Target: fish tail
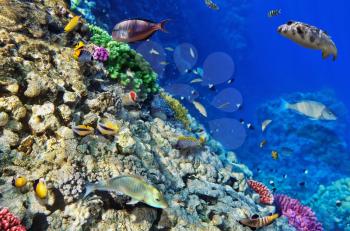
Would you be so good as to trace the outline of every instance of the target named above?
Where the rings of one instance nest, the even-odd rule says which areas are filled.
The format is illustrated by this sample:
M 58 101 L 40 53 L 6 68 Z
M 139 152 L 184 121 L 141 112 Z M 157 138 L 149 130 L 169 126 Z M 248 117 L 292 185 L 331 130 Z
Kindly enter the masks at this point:
M 171 20 L 169 19 L 164 19 L 166 20 L 162 20 L 158 25 L 159 26 L 159 30 L 163 31 L 164 32 L 168 33 L 169 32 L 165 29 L 165 25 Z
M 282 111 L 285 110 L 289 109 L 290 105 L 287 101 L 282 98 L 281 101 L 281 109 Z
M 96 190 L 96 185 L 98 184 L 92 183 L 88 183 L 87 185 L 86 183 L 85 189 L 85 193 L 83 197 L 81 198 L 84 199 L 91 193 Z

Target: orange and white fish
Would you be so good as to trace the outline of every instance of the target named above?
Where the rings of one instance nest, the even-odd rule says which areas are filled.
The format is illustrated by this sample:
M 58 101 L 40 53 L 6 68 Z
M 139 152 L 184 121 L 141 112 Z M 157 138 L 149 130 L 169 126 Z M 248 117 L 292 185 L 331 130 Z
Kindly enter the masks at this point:
M 279 216 L 279 214 L 274 214 L 269 216 L 261 217 L 261 218 L 257 215 L 253 215 L 252 218 L 246 218 L 239 221 L 240 224 L 247 226 L 251 228 L 261 228 L 270 224 L 274 222 Z
M 72 128 L 73 132 L 80 136 L 85 136 L 91 134 L 95 133 L 94 132 L 94 128 L 91 127 L 86 125 L 73 125 Z

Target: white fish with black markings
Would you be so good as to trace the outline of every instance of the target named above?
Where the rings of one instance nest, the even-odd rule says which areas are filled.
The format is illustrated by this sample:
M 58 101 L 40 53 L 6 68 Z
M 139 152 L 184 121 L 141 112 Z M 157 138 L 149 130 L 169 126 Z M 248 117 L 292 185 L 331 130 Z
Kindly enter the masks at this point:
M 289 109 L 298 112 L 298 113 L 306 116 L 314 120 L 336 120 L 337 118 L 325 105 L 319 102 L 310 100 L 306 100 L 291 104 L 286 101 L 282 99 L 282 109 Z
M 270 10 L 267 15 L 269 16 L 267 17 L 273 17 L 278 16 L 282 13 L 281 10 L 282 9 L 273 9 L 275 10 Z
M 333 55 L 333 61 L 337 60 L 338 51 L 336 46 L 329 35 L 324 31 L 314 26 L 309 25 L 301 22 L 294 21 L 290 21 L 278 27 L 278 31 L 282 36 L 286 37 L 300 45 L 304 47 L 317 50 L 321 50 L 323 59 L 325 59 L 332 55 Z

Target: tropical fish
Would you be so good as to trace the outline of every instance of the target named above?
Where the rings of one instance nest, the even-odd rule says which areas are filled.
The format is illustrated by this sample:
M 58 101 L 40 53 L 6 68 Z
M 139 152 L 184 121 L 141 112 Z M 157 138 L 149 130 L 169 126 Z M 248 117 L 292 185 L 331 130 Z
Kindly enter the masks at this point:
M 158 189 L 144 181 L 141 177 L 129 175 L 121 175 L 123 176 L 118 176 L 110 179 L 106 181 L 99 181 L 101 182 L 87 184 L 85 193 L 84 198 L 94 191 L 112 191 L 117 193 L 121 193 L 128 196 L 132 198 L 132 200 L 126 204 L 135 204 L 141 201 L 153 207 L 158 208 L 167 208 L 168 204 L 162 194 Z
M 264 121 L 263 121 L 261 126 L 262 132 L 264 132 L 269 124 L 273 121 L 269 119 L 268 119 Z
M 86 125 L 73 125 L 72 128 L 73 132 L 80 136 L 85 136 L 91 134 L 95 133 L 94 132 L 94 128 L 91 127 Z
M 173 51 L 175 50 L 171 47 L 165 47 L 164 49 L 168 51 L 174 52 Z
M 64 30 L 66 32 L 70 32 L 74 30 L 79 23 L 81 16 L 76 16 L 72 18 L 65 27 Z
M 74 57 L 78 57 L 76 58 L 79 62 L 83 63 L 87 62 L 91 62 L 93 59 L 91 52 L 85 49 L 81 49 L 74 52 Z
M 192 48 L 190 48 L 190 54 L 192 58 L 195 58 L 195 54 Z
M 222 109 L 225 108 L 230 105 L 230 102 L 226 102 L 222 104 L 217 107 L 218 109 Z
M 271 155 L 274 160 L 277 160 L 279 157 L 279 155 L 277 151 L 273 151 L 272 150 Z
M 128 93 L 124 94 L 124 96 L 122 98 L 123 105 L 129 106 L 134 105 L 136 104 L 138 97 L 136 92 L 135 91 L 131 91 Z
M 157 55 L 161 54 L 156 50 L 153 48 L 150 50 L 150 54 Z
M 210 0 L 205 0 L 205 4 L 211 9 L 215 10 L 219 10 L 219 7 L 214 3 Z
M 35 180 L 33 186 L 35 193 L 36 196 L 41 199 L 45 199 L 47 197 L 48 193 L 48 191 L 45 180 L 44 178 L 40 178 L 40 179 Z
M 273 17 L 277 16 L 281 14 L 281 9 L 273 9 L 275 10 L 270 10 L 267 15 L 269 16 L 267 17 Z
M 75 44 L 74 49 L 74 50 L 78 50 L 84 48 L 85 47 L 85 43 L 83 41 L 79 41 L 79 42 Z
M 200 113 L 201 114 L 205 117 L 207 117 L 207 112 L 204 106 L 200 103 L 196 101 L 193 101 L 193 103 L 195 107 Z
M 267 141 L 265 139 L 261 141 L 259 147 L 262 148 L 267 144 Z
M 168 19 L 164 20 L 159 23 L 155 23 L 155 22 L 149 20 L 137 19 L 131 19 L 129 20 L 125 20 L 115 25 L 113 29 L 112 34 L 113 39 L 120 42 L 124 42 L 128 43 L 141 41 L 149 39 L 153 34 L 159 30 L 166 32 L 165 27 L 164 29 L 165 24 L 169 21 Z
M 312 119 L 317 120 L 336 120 L 337 118 L 325 105 L 321 103 L 316 101 L 306 100 L 298 102 L 294 104 L 291 104 L 282 99 L 282 109 L 290 109 L 295 111 Z
M 97 128 L 102 135 L 116 135 L 120 130 L 120 125 L 111 121 L 105 119 L 97 122 Z
M 199 78 L 195 78 L 197 79 L 193 79 L 190 83 L 198 83 L 203 81 L 203 79 Z
M 27 180 L 26 177 L 22 176 L 16 176 L 12 181 L 12 185 L 17 188 L 21 188 L 23 187 L 27 184 Z
M 334 62 L 337 58 L 338 51 L 335 44 L 332 40 L 330 36 L 324 31 L 314 26 L 309 25 L 301 22 L 294 21 L 290 21 L 278 27 L 278 31 L 282 36 L 286 37 L 300 45 L 306 48 L 321 50 L 323 59 L 327 58 L 331 55 L 333 55 L 333 60 Z
M 257 215 L 253 215 L 250 219 L 248 218 L 238 221 L 243 225 L 247 226 L 251 228 L 261 228 L 270 224 L 276 220 L 279 216 L 277 213 L 272 215 L 259 218 L 259 216 Z

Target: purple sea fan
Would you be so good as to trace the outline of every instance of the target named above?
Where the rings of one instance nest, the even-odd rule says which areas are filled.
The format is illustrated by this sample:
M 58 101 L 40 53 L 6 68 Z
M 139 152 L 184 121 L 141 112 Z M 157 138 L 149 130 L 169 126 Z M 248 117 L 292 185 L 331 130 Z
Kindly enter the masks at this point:
M 274 195 L 274 202 L 277 208 L 282 215 L 288 218 L 289 224 L 296 228 L 299 231 L 323 231 L 322 223 L 318 222 L 316 215 L 309 207 L 303 205 L 296 199 L 291 198 L 285 195 L 280 195 L 276 194 L 278 195 Z
M 94 46 L 96 47 L 94 47 L 93 56 L 92 54 L 93 59 L 98 61 L 103 62 L 107 61 L 109 57 L 109 54 L 107 50 L 103 47 Z

